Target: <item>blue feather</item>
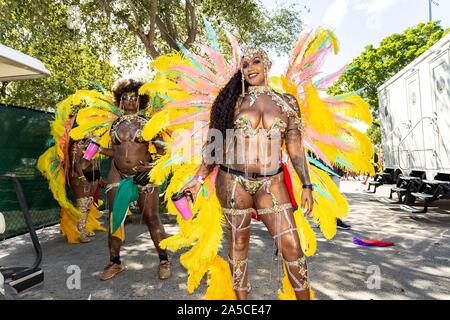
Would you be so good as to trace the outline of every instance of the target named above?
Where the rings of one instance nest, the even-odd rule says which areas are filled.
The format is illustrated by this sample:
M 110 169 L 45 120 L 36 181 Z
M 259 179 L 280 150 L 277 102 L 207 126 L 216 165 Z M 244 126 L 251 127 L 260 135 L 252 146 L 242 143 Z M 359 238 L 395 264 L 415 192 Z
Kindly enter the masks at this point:
M 85 131 L 91 131 L 92 129 L 96 129 L 101 126 L 106 126 L 104 125 L 109 124 L 113 122 L 111 121 L 107 121 L 89 128 L 88 128 L 83 131 L 87 132 Z
M 353 165 L 344 159 L 340 158 L 339 154 L 333 161 L 343 165 L 351 169 L 354 169 Z
M 182 159 L 182 156 L 178 155 L 180 156 L 177 156 L 168 160 L 168 161 L 164 163 L 163 168 L 174 163 L 180 163 Z
M 207 31 L 210 44 L 210 47 L 218 53 L 221 54 L 219 45 L 215 31 L 212 27 L 208 20 L 207 20 L 203 17 L 202 17 Z
M 87 82 L 93 84 L 103 92 L 101 93 L 105 93 L 107 90 L 99 84 L 95 82 L 88 80 L 84 80 Z
M 189 51 L 177 40 L 176 41 L 177 43 L 180 48 L 180 49 L 185 56 L 191 61 L 196 68 L 203 72 L 206 72 L 202 66 L 193 58 L 190 55 Z
M 335 176 L 340 177 L 339 175 L 334 172 L 328 167 L 324 165 L 319 161 L 315 159 L 310 157 L 307 155 L 306 157 L 308 161 L 308 162 L 312 163 L 312 164 L 326 172 Z
M 59 162 L 54 162 L 51 167 L 50 170 L 52 173 L 55 169 L 56 168 L 57 168 L 59 164 Z
M 360 95 L 360 93 L 367 87 L 364 87 L 362 88 L 350 93 L 338 96 L 332 96 L 331 98 L 338 100 L 342 100 L 348 97 L 355 95 Z
M 314 192 L 315 192 L 333 201 L 336 201 L 322 189 L 316 184 L 314 183 L 312 183 L 314 187 Z

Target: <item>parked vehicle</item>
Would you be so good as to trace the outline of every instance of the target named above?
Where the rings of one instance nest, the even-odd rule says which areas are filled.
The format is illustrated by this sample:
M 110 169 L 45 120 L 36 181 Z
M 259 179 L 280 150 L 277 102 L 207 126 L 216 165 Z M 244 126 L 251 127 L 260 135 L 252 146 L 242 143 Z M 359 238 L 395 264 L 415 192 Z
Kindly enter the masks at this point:
M 421 172 L 423 179 L 429 179 L 450 180 L 450 39 L 450 34 L 449 33 L 378 88 L 379 102 L 379 112 L 384 160 L 384 170 L 391 173 L 393 177 L 393 182 L 397 182 L 400 174 L 408 175 L 412 172 Z

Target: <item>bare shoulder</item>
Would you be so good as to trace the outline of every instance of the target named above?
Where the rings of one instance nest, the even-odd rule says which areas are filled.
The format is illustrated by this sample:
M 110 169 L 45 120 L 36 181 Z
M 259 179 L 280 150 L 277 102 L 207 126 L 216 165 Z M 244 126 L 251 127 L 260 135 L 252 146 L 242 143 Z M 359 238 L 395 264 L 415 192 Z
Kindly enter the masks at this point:
M 297 111 L 299 110 L 299 106 L 296 97 L 294 95 L 286 93 L 283 93 L 282 96 L 285 101 L 293 108 Z

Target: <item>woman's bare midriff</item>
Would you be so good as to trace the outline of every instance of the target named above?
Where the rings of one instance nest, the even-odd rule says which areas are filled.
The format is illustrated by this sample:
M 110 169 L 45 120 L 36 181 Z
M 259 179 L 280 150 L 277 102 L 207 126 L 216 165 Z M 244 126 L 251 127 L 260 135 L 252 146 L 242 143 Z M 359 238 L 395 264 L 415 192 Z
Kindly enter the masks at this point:
M 132 170 L 137 166 L 147 163 L 151 160 L 151 156 L 148 150 L 148 143 L 138 143 L 129 141 L 125 141 L 118 145 L 113 145 L 112 147 L 114 151 L 114 163 L 117 169 L 121 172 L 127 174 L 135 174 L 136 172 Z
M 224 148 L 224 163 L 227 167 L 244 172 L 264 174 L 276 171 L 280 167 L 281 153 L 281 148 L 285 134 L 281 133 L 268 138 L 266 134 L 276 120 L 280 119 L 286 123 L 288 120 L 286 115 L 282 114 L 280 108 L 269 96 L 262 94 L 251 107 L 249 104 L 249 100 L 248 96 L 244 98 L 235 115 L 235 120 L 243 115 L 247 116 L 251 124 L 258 125 L 252 130 L 256 130 L 258 133 L 252 137 L 248 137 L 242 134 L 242 129 L 235 129 L 233 143 Z
M 268 139 L 262 135 L 257 135 L 250 138 L 248 137 L 237 135 L 233 145 L 225 149 L 224 156 L 224 165 L 230 168 L 244 172 L 261 174 L 274 172 L 279 169 L 281 156 L 281 137 L 279 136 Z

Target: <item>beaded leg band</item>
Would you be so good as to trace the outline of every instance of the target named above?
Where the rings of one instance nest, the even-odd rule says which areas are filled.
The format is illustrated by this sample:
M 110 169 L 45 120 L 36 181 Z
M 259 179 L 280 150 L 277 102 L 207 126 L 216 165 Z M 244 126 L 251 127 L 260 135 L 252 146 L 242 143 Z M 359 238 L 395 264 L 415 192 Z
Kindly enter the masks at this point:
M 88 213 L 93 203 L 93 198 L 92 196 L 90 197 L 85 197 L 76 199 L 77 210 L 83 213 Z
M 295 287 L 293 286 L 294 291 L 300 291 L 307 290 L 309 287 L 308 274 L 305 255 L 304 257 L 303 255 L 302 257 L 296 260 L 292 261 L 288 261 L 284 260 L 285 265 L 287 271 L 293 280 L 296 285 Z M 291 270 L 294 268 L 299 268 L 299 270 L 298 271 L 294 270 L 295 271 Z
M 90 241 L 89 237 L 90 235 L 88 231 L 86 229 L 86 224 L 89 212 L 91 207 L 93 203 L 93 196 L 89 197 L 80 198 L 76 200 L 77 204 L 77 208 L 80 212 L 84 214 L 83 216 L 78 219 L 77 229 L 81 232 L 79 233 L 81 233 L 79 238 L 80 242 L 88 242 Z
M 257 210 L 258 214 L 261 215 L 272 213 L 278 213 L 283 210 L 287 210 L 292 208 L 292 204 L 290 203 L 285 203 L 280 205 L 279 205 L 276 207 L 272 207 L 260 209 Z
M 247 266 L 248 258 L 246 258 L 242 260 L 236 260 L 229 258 L 228 257 L 228 261 L 232 267 L 232 271 L 233 289 L 239 291 L 248 291 L 249 287 L 248 286 L 244 287 L 242 287 L 242 283 L 247 273 Z

